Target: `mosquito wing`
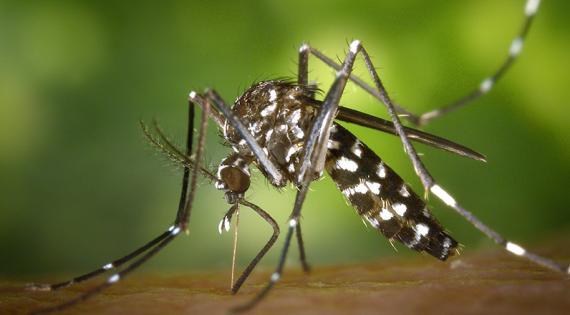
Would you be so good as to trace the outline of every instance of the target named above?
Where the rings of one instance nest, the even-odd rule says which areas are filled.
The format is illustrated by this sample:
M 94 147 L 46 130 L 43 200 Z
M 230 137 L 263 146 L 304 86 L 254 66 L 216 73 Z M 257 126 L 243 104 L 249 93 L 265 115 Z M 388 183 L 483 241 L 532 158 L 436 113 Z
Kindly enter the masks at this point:
M 410 140 L 428 145 L 440 149 L 462 156 L 476 160 L 486 162 L 486 158 L 484 155 L 462 145 L 446 139 L 409 127 L 404 127 L 407 136 Z M 340 106 L 336 118 L 336 119 L 347 122 L 374 129 L 394 135 L 398 135 L 392 122 L 384 119 L 367 114 L 348 108 Z M 322 102 L 317 100 L 308 100 L 308 103 L 312 106 L 316 107 L 320 106 Z
M 454 251 L 458 244 L 444 229 L 432 214 L 422 199 L 414 193 L 408 185 L 370 149 L 347 130 L 338 124 L 334 124 L 331 131 L 326 162 L 326 169 L 339 189 L 360 215 L 389 239 L 398 241 L 410 248 L 421 252 L 425 252 L 441 260 L 446 260 Z

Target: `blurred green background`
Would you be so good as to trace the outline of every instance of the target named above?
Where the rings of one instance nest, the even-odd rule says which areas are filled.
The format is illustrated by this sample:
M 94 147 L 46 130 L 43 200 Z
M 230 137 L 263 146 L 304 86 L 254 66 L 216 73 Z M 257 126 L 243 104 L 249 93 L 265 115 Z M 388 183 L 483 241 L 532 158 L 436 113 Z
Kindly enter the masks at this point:
M 230 102 L 255 80 L 295 75 L 298 46 L 306 40 L 332 57 L 344 55 L 349 40 L 359 38 L 371 54 L 392 97 L 419 113 L 455 99 L 474 87 L 501 63 L 523 19 L 524 0 L 417 1 L 220 1 L 165 1 L 153 4 L 101 1 L 3 1 L 0 8 L 0 275 L 12 277 L 33 277 L 45 273 L 78 273 L 99 266 L 149 240 L 171 224 L 177 207 L 181 172 L 145 142 L 137 120 L 156 117 L 178 143 L 183 143 L 188 91 L 213 86 Z M 470 210 L 506 236 L 531 246 L 568 234 L 570 227 L 568 183 L 570 176 L 570 105 L 570 54 L 570 2 L 544 1 L 519 61 L 490 94 L 468 107 L 428 126 L 426 130 L 467 145 L 487 155 L 489 163 L 479 163 L 418 145 L 432 174 Z M 379 233 L 364 226 L 354 210 L 347 205 L 329 178 L 314 183 L 302 216 L 309 261 L 316 265 L 372 260 L 382 256 L 417 255 L 400 246 L 397 254 Z M 200 187 L 190 226 L 190 237 L 182 236 L 143 269 L 170 272 L 216 268 L 230 271 L 232 233 L 218 234 L 217 223 L 228 208 L 221 193 L 204 181 Z M 396 137 L 353 126 L 349 127 L 416 188 L 421 188 Z M 247 197 L 285 224 L 295 192 L 273 190 L 264 178 L 257 176 Z M 248 211 L 242 211 L 238 260 L 243 266 L 269 238 L 271 228 Z M 435 213 L 467 250 L 494 245 L 437 200 L 430 202 Z M 386 118 L 384 107 L 350 84 L 342 103 Z M 211 123 L 207 148 L 207 162 L 214 166 L 230 151 L 221 145 L 215 127 Z M 334 73 L 311 58 L 311 78 L 327 89 Z M 282 238 L 262 264 L 270 267 L 282 246 Z M 297 252 L 294 247 L 288 266 L 297 266 Z M 364 65 L 358 63 L 355 73 L 365 77 Z

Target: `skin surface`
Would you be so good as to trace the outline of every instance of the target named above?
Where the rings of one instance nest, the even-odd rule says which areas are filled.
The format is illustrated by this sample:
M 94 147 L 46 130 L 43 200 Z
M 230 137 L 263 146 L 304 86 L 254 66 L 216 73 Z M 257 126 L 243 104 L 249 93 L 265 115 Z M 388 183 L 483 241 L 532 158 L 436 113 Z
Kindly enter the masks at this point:
M 468 252 L 445 263 L 426 256 L 396 258 L 353 265 L 327 266 L 314 266 L 311 276 L 304 275 L 296 265 L 286 269 L 283 279 L 267 299 L 249 314 L 424 314 L 564 314 L 570 307 L 570 283 L 567 276 L 549 271 L 507 254 L 499 249 L 477 252 Z M 229 308 L 249 299 L 260 289 L 270 275 L 270 269 L 259 268 L 236 297 L 229 292 L 229 271 L 173 275 L 136 274 L 92 299 L 61 314 L 226 314 Z M 0 314 L 24 314 L 28 311 L 70 299 L 91 286 L 94 282 L 53 292 L 33 292 L 22 289 L 24 281 L 1 281 L 0 286 Z M 537 247 L 542 254 L 568 261 L 568 241 Z

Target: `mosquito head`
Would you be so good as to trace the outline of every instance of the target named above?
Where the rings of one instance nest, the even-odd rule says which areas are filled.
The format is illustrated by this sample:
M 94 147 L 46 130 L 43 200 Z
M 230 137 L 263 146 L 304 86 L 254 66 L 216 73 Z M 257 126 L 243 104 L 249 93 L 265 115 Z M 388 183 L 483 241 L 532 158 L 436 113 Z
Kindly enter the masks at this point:
M 251 182 L 249 168 L 249 161 L 234 153 L 227 157 L 220 163 L 217 174 L 218 180 L 216 187 L 221 190 L 225 191 L 225 198 L 228 203 L 233 204 L 237 202 L 238 200 L 243 198 L 244 194 L 248 189 Z
M 228 190 L 237 193 L 243 193 L 249 188 L 250 182 L 250 177 L 249 173 L 244 172 L 241 168 L 233 166 L 224 168 L 221 172 L 221 179 L 226 185 Z

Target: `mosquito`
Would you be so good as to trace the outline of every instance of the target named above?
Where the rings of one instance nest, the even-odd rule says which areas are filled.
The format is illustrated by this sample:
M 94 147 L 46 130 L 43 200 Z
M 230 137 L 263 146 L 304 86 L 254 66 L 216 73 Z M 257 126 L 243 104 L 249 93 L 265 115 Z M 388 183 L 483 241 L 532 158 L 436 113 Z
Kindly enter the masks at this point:
M 274 187 L 284 187 L 291 184 L 297 189 L 295 200 L 288 222 L 283 248 L 276 268 L 266 285 L 252 300 L 231 310 L 238 312 L 249 310 L 263 300 L 280 279 L 293 237 L 298 241 L 301 263 L 305 271 L 309 271 L 301 229 L 301 212 L 310 184 L 327 172 L 341 192 L 361 217 L 386 237 L 419 252 L 424 252 L 444 262 L 458 250 L 458 243 L 437 220 L 424 201 L 428 194 L 433 194 L 505 250 L 549 269 L 568 274 L 570 270 L 568 266 L 537 255 L 506 239 L 478 219 L 455 200 L 428 172 L 411 143 L 415 141 L 479 161 L 485 161 L 485 157 L 473 150 L 449 140 L 402 125 L 399 114 L 414 124 L 423 125 L 488 93 L 521 52 L 524 40 L 540 4 L 538 0 L 527 0 L 525 7 L 525 19 L 522 28 L 510 47 L 507 59 L 493 75 L 483 81 L 477 89 L 447 106 L 419 115 L 414 115 L 391 100 L 364 46 L 357 40 L 352 41 L 342 64 L 338 64 L 308 44 L 300 46 L 297 81 L 271 80 L 259 82 L 251 86 L 236 100 L 231 109 L 215 90 L 208 89 L 204 93 L 190 92 L 187 139 L 185 152 L 179 149 L 169 140 L 155 121 L 151 126 L 141 123 L 145 135 L 152 144 L 184 167 L 179 207 L 173 224 L 160 235 L 136 250 L 93 271 L 67 281 L 49 285 L 31 285 L 36 290 L 55 290 L 85 281 L 108 271 L 124 267 L 107 278 L 105 282 L 62 304 L 39 310 L 35 313 L 45 313 L 62 310 L 89 298 L 106 288 L 118 282 L 161 250 L 188 228 L 198 177 L 203 176 L 212 181 L 217 189 L 222 190 L 230 207 L 220 222 L 219 231 L 229 230 L 232 218 L 241 207 L 251 209 L 273 227 L 273 234 L 231 287 L 232 292 L 236 294 L 259 262 L 275 243 L 280 233 L 280 226 L 265 210 L 244 198 L 251 182 L 250 166 L 255 166 Z M 373 151 L 349 131 L 337 123 L 334 119 L 360 125 L 398 136 L 424 188 L 424 198 L 418 195 Z M 384 104 L 390 117 L 390 121 L 340 106 L 339 102 L 348 81 L 352 81 Z M 223 137 L 233 152 L 221 162 L 215 174 L 202 165 L 208 119 L 212 119 L 222 131 Z M 308 62 L 311 55 L 336 70 L 336 77 L 322 100 L 316 99 L 318 89 L 308 81 Z M 362 57 L 374 86 L 351 74 L 357 55 Z M 193 139 L 195 104 L 202 108 L 195 153 Z

